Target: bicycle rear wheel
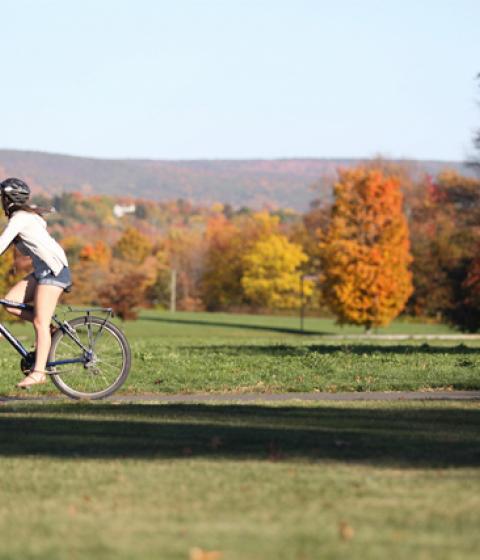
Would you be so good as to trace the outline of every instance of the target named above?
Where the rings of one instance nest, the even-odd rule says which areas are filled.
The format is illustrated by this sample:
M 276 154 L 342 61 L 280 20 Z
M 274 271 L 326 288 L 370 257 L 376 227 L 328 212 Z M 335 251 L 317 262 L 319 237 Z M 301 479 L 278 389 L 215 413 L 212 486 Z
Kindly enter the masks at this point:
M 112 323 L 101 318 L 93 316 L 84 316 L 68 321 L 74 335 L 87 351 L 83 350 L 63 329 L 57 330 L 52 339 L 49 363 L 73 359 L 81 359 L 79 363 L 58 364 L 50 367 L 52 381 L 61 392 L 74 399 L 99 399 L 107 397 L 117 390 L 125 381 L 129 373 L 131 362 L 131 351 L 127 340 L 122 332 Z

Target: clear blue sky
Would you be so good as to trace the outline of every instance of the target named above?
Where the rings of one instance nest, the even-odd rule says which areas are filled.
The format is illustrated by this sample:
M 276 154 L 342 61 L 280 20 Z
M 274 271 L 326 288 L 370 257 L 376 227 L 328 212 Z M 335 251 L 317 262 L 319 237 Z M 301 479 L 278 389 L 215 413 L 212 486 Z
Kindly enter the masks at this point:
M 474 130 L 480 126 L 480 89 L 475 77 L 480 71 L 480 0 L 469 0 L 13 0 L 1 0 L 1 30 L 0 147 L 38 150 L 89 156 L 176 159 L 211 158 L 364 157 L 380 154 L 391 157 L 463 160 L 469 153 Z

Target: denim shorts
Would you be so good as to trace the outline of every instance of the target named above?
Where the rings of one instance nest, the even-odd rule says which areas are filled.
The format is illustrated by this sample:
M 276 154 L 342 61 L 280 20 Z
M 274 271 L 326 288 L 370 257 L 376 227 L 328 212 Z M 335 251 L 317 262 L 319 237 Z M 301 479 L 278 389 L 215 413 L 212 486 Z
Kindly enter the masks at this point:
M 56 277 L 50 269 L 45 269 L 41 271 L 35 271 L 34 275 L 39 285 L 51 285 L 59 287 L 64 290 L 68 290 L 72 286 L 72 281 L 70 271 L 68 267 L 64 266 L 64 267 Z

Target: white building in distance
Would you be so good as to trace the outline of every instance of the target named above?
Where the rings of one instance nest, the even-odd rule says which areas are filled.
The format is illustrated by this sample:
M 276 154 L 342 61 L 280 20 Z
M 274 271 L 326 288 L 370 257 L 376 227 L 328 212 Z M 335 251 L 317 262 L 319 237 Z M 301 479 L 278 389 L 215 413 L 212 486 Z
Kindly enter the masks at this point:
M 135 212 L 136 208 L 135 204 L 125 205 L 115 204 L 113 208 L 113 213 L 116 217 L 120 218 L 126 215 L 127 214 L 131 214 Z

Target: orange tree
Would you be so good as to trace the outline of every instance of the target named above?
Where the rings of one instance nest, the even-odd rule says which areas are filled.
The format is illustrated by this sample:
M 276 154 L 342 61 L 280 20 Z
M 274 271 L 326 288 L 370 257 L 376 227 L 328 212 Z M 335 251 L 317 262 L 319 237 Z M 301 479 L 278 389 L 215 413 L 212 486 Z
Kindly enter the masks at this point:
M 403 211 L 403 198 L 398 180 L 391 176 L 386 176 L 381 170 L 362 167 L 340 171 L 338 182 L 334 186 L 334 200 L 329 225 L 321 241 L 322 290 L 325 301 L 341 323 L 363 325 L 366 329 L 387 324 L 402 311 L 412 291 L 412 275 L 409 268 L 411 261 L 408 227 Z
M 112 256 L 110 247 L 102 240 L 99 240 L 92 244 L 88 244 L 83 247 L 79 253 L 79 259 L 84 262 L 91 262 L 97 264 L 100 268 L 107 269 L 110 264 Z

